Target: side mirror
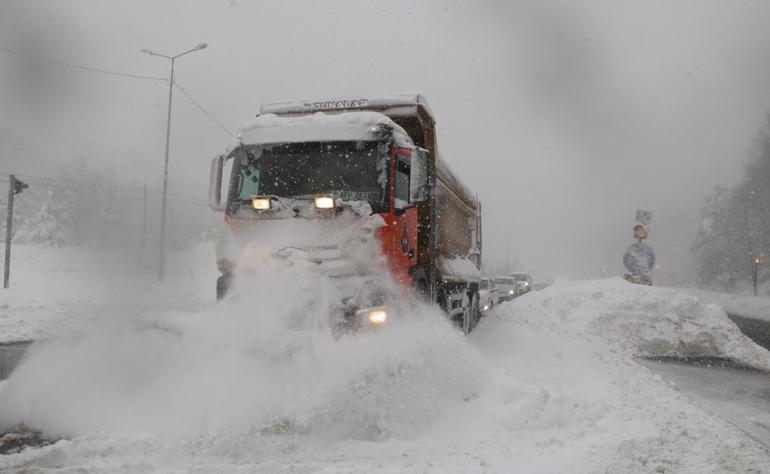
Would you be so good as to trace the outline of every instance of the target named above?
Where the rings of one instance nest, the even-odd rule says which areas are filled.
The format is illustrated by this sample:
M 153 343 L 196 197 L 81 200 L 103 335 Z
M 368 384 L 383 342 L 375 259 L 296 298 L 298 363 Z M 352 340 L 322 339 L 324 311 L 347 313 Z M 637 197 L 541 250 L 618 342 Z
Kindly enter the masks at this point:
M 220 212 L 226 211 L 222 203 L 222 194 L 221 189 L 224 160 L 224 155 L 219 155 L 212 160 L 210 170 L 209 193 L 209 205 L 212 210 Z
M 412 154 L 410 172 L 410 183 L 409 198 L 411 203 L 417 203 L 426 202 L 430 197 L 429 168 L 428 151 L 421 148 L 416 148 Z

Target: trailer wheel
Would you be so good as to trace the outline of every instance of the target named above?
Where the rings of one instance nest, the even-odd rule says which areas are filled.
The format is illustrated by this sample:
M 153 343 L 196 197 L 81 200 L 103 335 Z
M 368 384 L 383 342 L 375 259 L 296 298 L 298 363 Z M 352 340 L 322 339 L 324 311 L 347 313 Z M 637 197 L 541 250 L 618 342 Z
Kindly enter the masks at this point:
M 449 309 L 449 303 L 447 298 L 446 293 L 443 287 L 440 287 L 437 292 L 436 299 L 436 303 L 443 312 L 448 313 Z

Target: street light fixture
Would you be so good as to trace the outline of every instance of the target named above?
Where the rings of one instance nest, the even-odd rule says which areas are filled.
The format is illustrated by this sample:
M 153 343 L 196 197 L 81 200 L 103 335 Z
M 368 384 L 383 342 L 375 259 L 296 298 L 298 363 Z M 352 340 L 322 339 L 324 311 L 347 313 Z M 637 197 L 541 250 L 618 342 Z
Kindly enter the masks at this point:
M 170 141 L 171 116 L 174 79 L 174 72 L 175 60 L 180 57 L 192 52 L 201 50 L 207 47 L 207 43 L 201 43 L 193 48 L 179 54 L 172 56 L 162 54 L 146 49 L 142 49 L 141 52 L 152 56 L 158 56 L 164 58 L 169 59 L 171 63 L 170 68 L 169 93 L 167 122 L 165 155 L 161 216 L 161 236 L 159 262 L 159 269 L 158 280 L 163 282 L 165 269 L 165 247 L 167 196 L 168 168 Z

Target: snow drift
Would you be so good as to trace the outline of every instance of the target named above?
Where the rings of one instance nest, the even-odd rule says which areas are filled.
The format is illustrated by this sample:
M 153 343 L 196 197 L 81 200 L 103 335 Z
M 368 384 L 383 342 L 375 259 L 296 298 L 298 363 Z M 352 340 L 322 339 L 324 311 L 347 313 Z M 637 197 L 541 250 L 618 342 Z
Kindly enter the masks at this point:
M 613 352 L 619 352 L 631 357 L 722 358 L 755 368 L 770 371 L 770 354 L 745 336 L 719 306 L 703 303 L 695 297 L 671 290 L 630 284 L 619 279 L 571 283 L 558 283 L 547 291 L 533 294 L 521 303 L 526 314 L 551 313 L 558 315 L 556 319 L 546 318 L 539 323 L 550 325 L 554 331 L 582 334 L 596 344 L 602 345 Z

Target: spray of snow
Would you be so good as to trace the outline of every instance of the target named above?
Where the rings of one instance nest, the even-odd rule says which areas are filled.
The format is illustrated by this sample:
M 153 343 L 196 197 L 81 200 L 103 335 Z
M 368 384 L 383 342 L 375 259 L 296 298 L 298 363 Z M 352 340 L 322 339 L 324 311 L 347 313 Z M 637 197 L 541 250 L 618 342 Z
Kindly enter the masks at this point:
M 345 226 L 346 219 L 329 220 L 277 222 L 265 227 L 244 249 L 232 293 L 221 305 L 210 304 L 200 311 L 134 311 L 128 300 L 142 296 L 134 293 L 88 318 L 64 336 L 36 344 L 3 388 L 0 398 L 0 422 L 5 429 L 22 422 L 51 436 L 85 436 L 105 431 L 139 436 L 154 433 L 174 439 L 225 432 L 303 432 L 336 439 L 376 439 L 413 434 L 453 403 L 462 403 L 479 383 L 479 359 L 457 331 L 432 308 L 394 300 L 397 310 L 386 326 L 333 339 L 328 317 L 344 294 L 339 282 L 366 264 L 367 276 L 386 288 L 395 288 L 384 270 L 373 233 L 378 224 Z M 328 244 L 320 250 L 337 253 L 327 261 L 314 261 L 315 254 L 308 255 L 310 242 Z M 326 268 L 325 263 L 345 265 Z
M 336 286 L 322 284 L 316 267 L 301 260 L 300 253 L 278 261 L 256 243 L 236 292 L 223 304 L 203 306 L 200 310 L 135 310 L 127 304 L 114 305 L 69 334 L 36 345 L 0 391 L 0 419 L 5 427 L 21 422 L 50 434 L 73 437 L 50 446 L 2 457 L 0 469 L 21 470 L 40 466 L 122 472 L 183 470 L 273 472 L 319 471 L 338 472 L 386 471 L 391 472 L 688 472 L 761 471 L 770 461 L 764 449 L 723 420 L 697 406 L 634 359 L 639 356 L 673 355 L 729 357 L 756 367 L 767 367 L 768 354 L 750 342 L 715 308 L 672 291 L 631 285 L 619 279 L 558 284 L 496 307 L 469 337 L 463 337 L 432 308 L 411 306 L 388 327 L 334 339 L 324 321 Z M 293 229 L 265 239 L 300 246 L 308 229 Z M 339 229 L 315 228 L 315 236 L 331 241 L 346 234 Z

